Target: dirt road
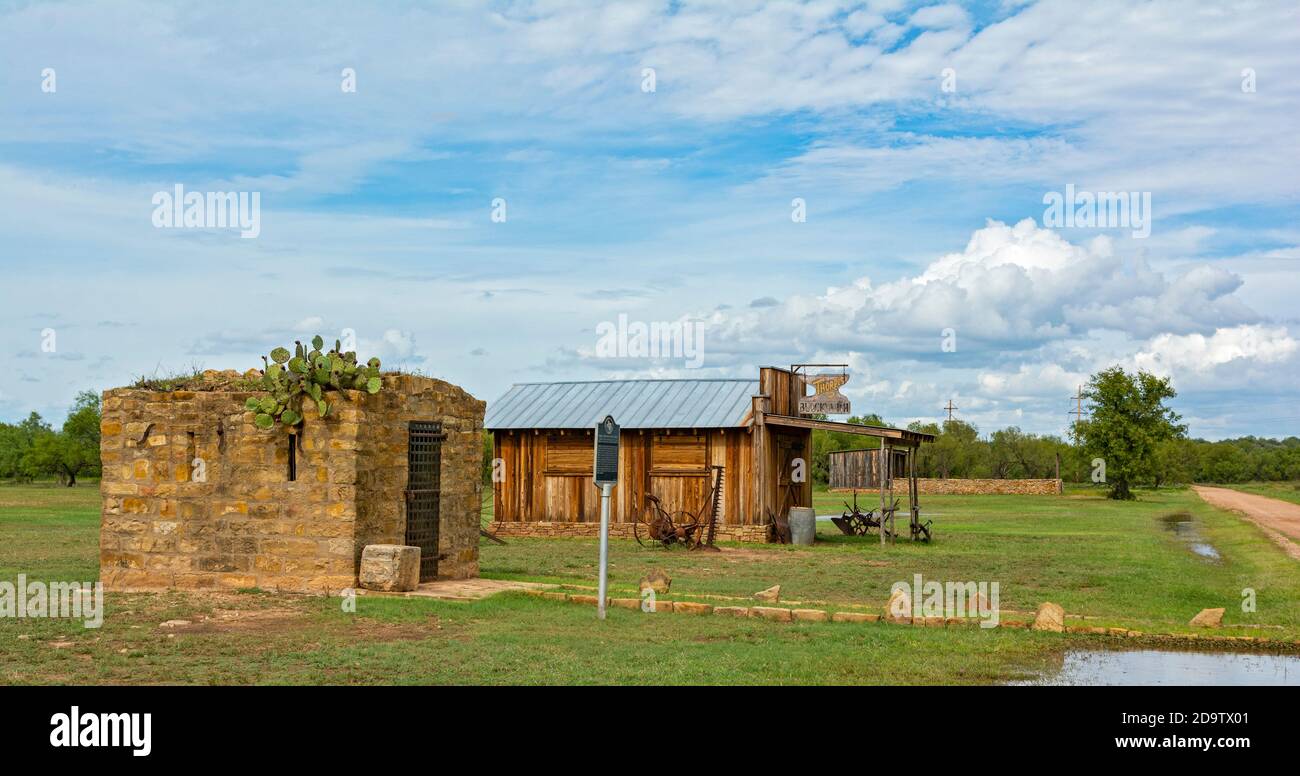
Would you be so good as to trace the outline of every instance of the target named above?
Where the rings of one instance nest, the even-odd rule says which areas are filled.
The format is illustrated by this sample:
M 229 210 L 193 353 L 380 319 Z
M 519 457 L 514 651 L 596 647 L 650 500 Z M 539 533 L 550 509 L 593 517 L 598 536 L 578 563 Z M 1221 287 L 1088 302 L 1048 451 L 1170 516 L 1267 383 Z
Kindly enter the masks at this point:
M 1257 525 L 1293 558 L 1300 560 L 1300 505 L 1267 497 L 1221 488 L 1202 486 L 1193 486 L 1193 490 L 1206 502 L 1216 507 L 1238 512 Z

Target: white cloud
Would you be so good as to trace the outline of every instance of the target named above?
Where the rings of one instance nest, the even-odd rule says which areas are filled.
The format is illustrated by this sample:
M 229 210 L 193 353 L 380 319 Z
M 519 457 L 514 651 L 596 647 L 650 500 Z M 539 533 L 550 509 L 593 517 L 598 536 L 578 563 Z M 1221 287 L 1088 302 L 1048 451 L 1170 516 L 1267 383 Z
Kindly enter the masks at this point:
M 1287 361 L 1293 357 L 1300 345 L 1284 326 L 1270 326 L 1256 324 L 1217 329 L 1209 336 L 1196 333 L 1184 335 L 1162 334 L 1152 339 L 1148 348 L 1134 354 L 1133 361 L 1138 367 L 1160 375 L 1212 372 L 1225 365 L 1243 365 L 1247 362 L 1263 365 Z
M 928 6 L 918 9 L 908 20 L 909 26 L 930 29 L 967 28 L 970 24 L 970 17 L 964 9 L 954 4 Z
M 866 276 L 849 286 L 829 289 L 821 296 L 792 296 L 779 305 L 761 311 L 717 312 L 714 319 L 725 340 L 782 339 L 852 349 L 909 352 L 929 357 L 938 350 L 942 330 L 955 328 L 959 349 L 1011 351 L 1033 350 L 1048 342 L 1083 336 L 1095 329 L 1112 329 L 1140 336 L 1201 331 L 1242 322 L 1253 314 L 1231 295 L 1241 282 L 1234 274 L 1200 265 L 1171 278 L 1117 255 L 1109 238 L 1098 237 L 1081 246 L 1027 219 L 1013 226 L 993 221 L 973 234 L 963 251 L 940 256 L 916 276 L 876 285 Z
M 1116 364 L 1172 376 L 1176 388 L 1192 394 L 1258 382 L 1270 371 L 1280 380 L 1278 366 L 1295 375 L 1297 342 L 1285 326 L 1269 324 L 1236 298 L 1241 279 L 1223 269 L 1201 264 L 1164 275 L 1118 254 L 1109 238 L 1099 237 L 1079 246 L 1027 219 L 1013 226 L 993 221 L 974 233 L 963 250 L 938 257 L 915 275 L 877 285 L 866 277 L 816 296 L 794 295 L 765 308 L 725 310 L 713 314 L 709 345 L 714 356 L 762 351 L 799 355 L 816 352 L 818 362 L 848 361 L 860 373 L 850 393 L 888 418 L 931 408 L 935 420 L 942 402 L 961 395 L 964 417 L 992 426 L 1017 422 L 1033 428 L 1059 428 L 1066 417 L 1068 397 L 1096 371 Z M 956 329 L 957 352 L 942 353 L 942 330 Z
M 1071 371 L 1055 363 L 1022 364 L 1013 372 L 984 372 L 978 376 L 978 387 L 983 395 L 1018 401 L 1023 401 L 1046 398 L 1055 399 L 1073 392 L 1078 386 L 1088 383 L 1088 373 Z
M 362 360 L 378 356 L 386 369 L 421 363 L 426 359 L 416 352 L 415 336 L 410 332 L 397 329 L 388 329 L 377 339 L 360 338 L 358 345 L 358 355 Z

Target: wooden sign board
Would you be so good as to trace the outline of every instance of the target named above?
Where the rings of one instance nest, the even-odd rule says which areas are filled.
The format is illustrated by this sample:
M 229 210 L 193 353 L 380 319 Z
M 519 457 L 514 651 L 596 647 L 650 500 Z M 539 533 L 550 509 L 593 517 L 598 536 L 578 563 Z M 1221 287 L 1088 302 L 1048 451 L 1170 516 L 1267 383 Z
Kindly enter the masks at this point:
M 618 467 L 620 428 L 611 416 L 606 416 L 604 420 L 596 424 L 595 431 L 595 447 L 593 480 L 596 485 L 608 484 L 612 485 L 617 484 L 618 476 Z
M 822 414 L 830 415 L 851 413 L 851 405 L 849 400 L 839 392 L 839 388 L 849 380 L 848 374 L 819 374 L 805 378 L 806 383 L 813 386 L 816 392 L 813 396 L 800 397 L 798 404 L 798 410 L 801 415 Z

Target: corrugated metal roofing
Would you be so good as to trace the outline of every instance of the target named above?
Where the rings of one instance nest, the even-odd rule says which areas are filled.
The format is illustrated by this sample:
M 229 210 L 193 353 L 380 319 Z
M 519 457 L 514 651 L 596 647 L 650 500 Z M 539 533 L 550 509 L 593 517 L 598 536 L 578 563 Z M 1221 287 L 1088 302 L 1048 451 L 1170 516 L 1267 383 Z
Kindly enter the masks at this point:
M 590 429 L 607 415 L 612 415 L 623 428 L 715 428 L 740 426 L 751 407 L 751 397 L 759 391 L 759 381 L 744 379 L 700 379 L 696 380 L 619 380 L 587 382 L 531 383 L 515 384 L 504 396 L 488 405 L 484 425 L 491 430 L 522 429 Z

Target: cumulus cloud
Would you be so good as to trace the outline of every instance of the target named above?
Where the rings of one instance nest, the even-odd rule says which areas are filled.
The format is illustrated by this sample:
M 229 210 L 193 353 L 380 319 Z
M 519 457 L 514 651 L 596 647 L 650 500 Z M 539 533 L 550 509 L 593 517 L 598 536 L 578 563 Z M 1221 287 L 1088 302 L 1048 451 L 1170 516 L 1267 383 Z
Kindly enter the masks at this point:
M 1063 396 L 1087 382 L 1089 373 L 1072 371 L 1058 364 L 1022 364 L 1013 372 L 982 372 L 978 378 L 978 388 L 982 394 L 1020 401 Z
M 1013 226 L 994 221 L 974 233 L 963 250 L 938 257 L 916 276 L 876 285 L 868 276 L 818 296 L 795 296 L 760 312 L 717 313 L 714 317 L 722 342 L 783 339 L 847 350 L 881 350 L 931 358 L 938 355 L 941 332 L 953 328 L 961 348 L 995 348 L 1001 352 L 1033 350 L 1049 342 L 1082 336 L 1095 329 L 1116 329 L 1138 336 L 1203 332 L 1243 323 L 1254 314 L 1232 295 L 1242 282 L 1233 273 L 1202 265 L 1171 278 L 1117 254 L 1110 239 L 1102 235 L 1080 246 L 1026 218 Z
M 358 357 L 364 359 L 379 357 L 385 368 L 395 368 L 410 364 L 420 364 L 426 359 L 417 353 L 414 335 L 410 332 L 397 329 L 386 329 L 378 339 L 360 338 L 358 345 Z
M 926 6 L 914 12 L 908 21 L 909 25 L 920 28 L 932 29 L 964 28 L 970 26 L 970 17 L 964 9 L 954 4 Z
M 1012 226 L 994 220 L 972 234 L 963 250 L 939 256 L 916 274 L 877 285 L 868 276 L 816 296 L 793 295 L 765 308 L 715 312 L 710 321 L 709 352 L 719 362 L 757 350 L 789 354 L 792 360 L 815 352 L 817 361 L 850 363 L 856 379 L 847 392 L 888 417 L 936 419 L 941 402 L 959 396 L 968 416 L 991 425 L 1011 423 L 1056 427 L 1065 416 L 1067 398 L 1096 371 L 1117 364 L 1173 377 L 1176 389 L 1193 391 L 1243 385 L 1263 379 L 1265 371 L 1296 370 L 1298 342 L 1285 325 L 1270 324 L 1237 298 L 1242 279 L 1222 268 L 1198 264 L 1167 275 L 1120 254 L 1106 236 L 1077 245 L 1027 219 Z M 955 352 L 942 348 L 948 329 L 955 338 Z M 932 407 L 935 415 L 914 414 Z
M 1256 324 L 1217 329 L 1208 336 L 1198 333 L 1184 335 L 1162 334 L 1152 339 L 1148 347 L 1134 354 L 1133 361 L 1137 367 L 1157 374 L 1168 375 L 1191 372 L 1203 374 L 1212 372 L 1222 366 L 1237 363 L 1274 364 L 1292 359 L 1300 345 L 1284 326 L 1271 326 Z

